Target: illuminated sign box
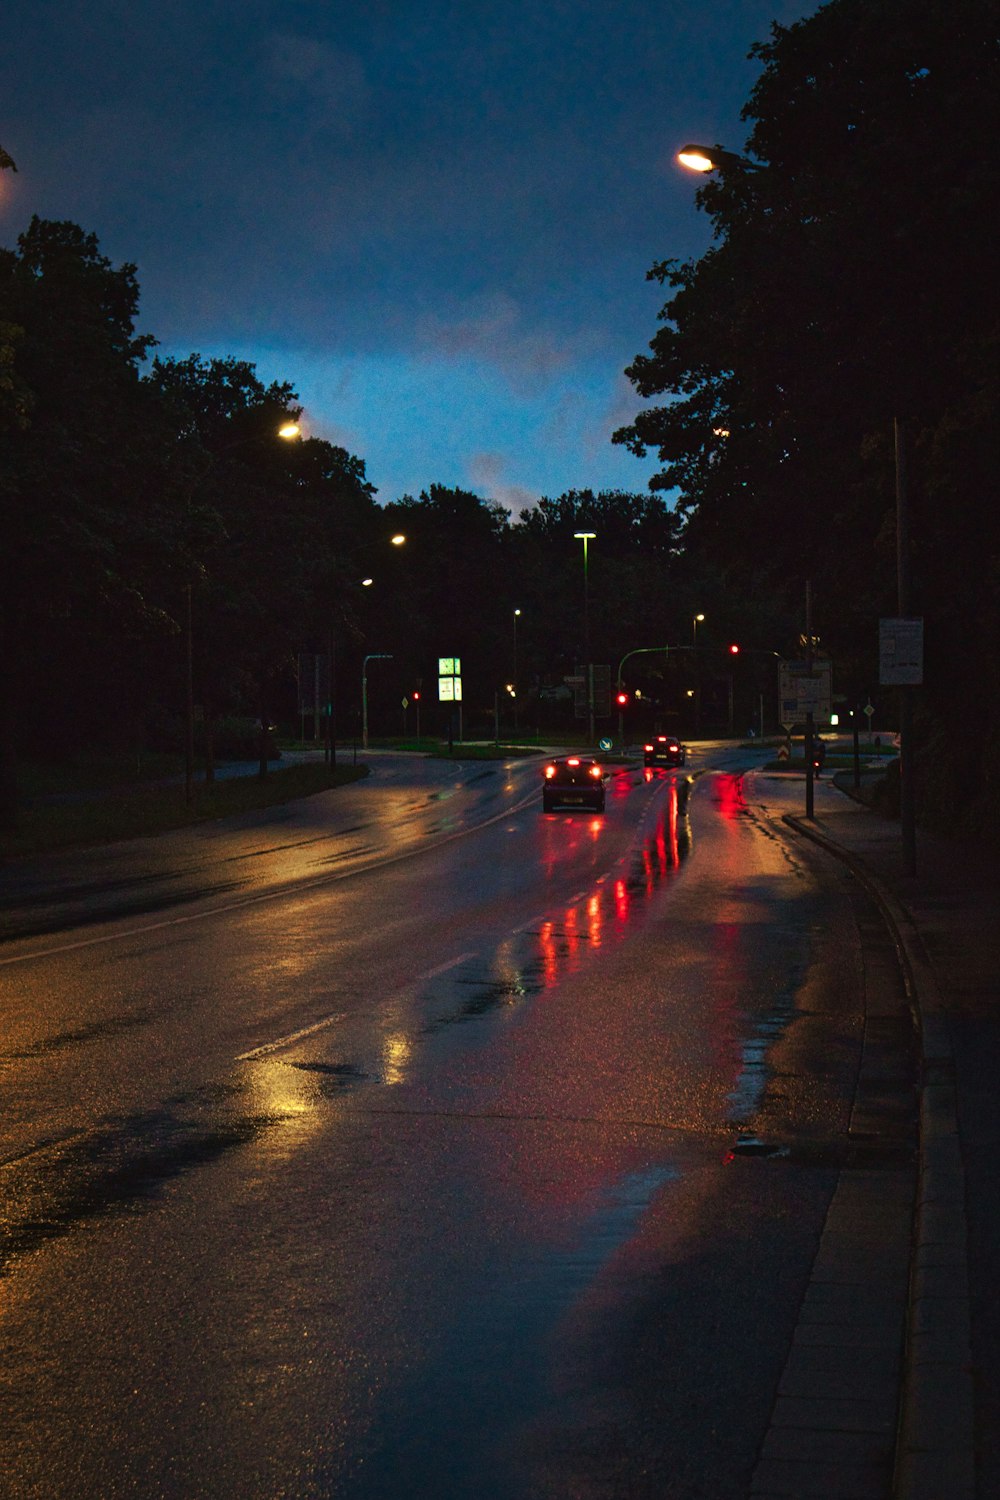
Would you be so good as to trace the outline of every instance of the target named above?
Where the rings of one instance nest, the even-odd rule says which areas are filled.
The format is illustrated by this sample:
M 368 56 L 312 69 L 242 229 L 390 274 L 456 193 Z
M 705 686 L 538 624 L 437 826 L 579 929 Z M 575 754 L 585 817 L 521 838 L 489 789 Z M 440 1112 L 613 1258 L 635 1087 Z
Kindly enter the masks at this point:
M 440 702 L 462 702 L 461 663 L 459 658 L 442 658 L 438 658 L 438 693 Z

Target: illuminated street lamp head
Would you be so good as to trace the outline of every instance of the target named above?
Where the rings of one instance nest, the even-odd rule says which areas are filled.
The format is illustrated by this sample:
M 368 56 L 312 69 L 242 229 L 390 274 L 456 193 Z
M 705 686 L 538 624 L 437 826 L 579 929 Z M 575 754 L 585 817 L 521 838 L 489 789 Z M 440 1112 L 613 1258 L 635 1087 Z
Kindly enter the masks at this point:
M 361 587 L 372 587 L 374 579 L 370 577 L 366 577 L 361 580 Z
M 404 545 L 406 541 L 405 534 L 398 533 L 393 535 L 390 540 L 392 545 L 398 547 Z
M 690 170 L 702 173 L 728 169 L 738 169 L 743 172 L 755 172 L 760 170 L 757 164 L 738 154 L 717 146 L 706 146 L 692 143 L 685 145 L 675 156 L 679 164 Z
M 708 172 L 713 170 L 717 165 L 709 148 L 693 144 L 687 144 L 677 154 L 677 161 L 683 166 L 690 170 L 701 172 Z
M 281 426 L 278 430 L 278 436 L 287 441 L 294 439 L 301 435 L 301 429 L 299 423 L 295 421 L 288 421 Z
M 698 613 L 694 616 L 694 620 L 699 623 L 704 621 L 706 617 L 705 617 L 704 613 Z
M 574 539 L 588 540 L 596 538 L 596 533 L 589 531 L 578 531 L 574 533 Z

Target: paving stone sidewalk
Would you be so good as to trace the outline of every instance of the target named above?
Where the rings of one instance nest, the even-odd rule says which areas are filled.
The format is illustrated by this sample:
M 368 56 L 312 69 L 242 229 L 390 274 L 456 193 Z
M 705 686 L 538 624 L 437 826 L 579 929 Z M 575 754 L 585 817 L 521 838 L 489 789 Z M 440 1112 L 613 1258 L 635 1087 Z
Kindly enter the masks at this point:
M 785 820 L 850 865 L 877 900 L 896 942 L 920 1031 L 920 1149 L 914 1234 L 905 1289 L 907 1326 L 904 1360 L 902 1409 L 893 1492 L 895 1500 L 993 1500 L 1000 1492 L 1000 1227 L 996 1169 L 1000 1132 L 1000 863 L 987 848 L 917 832 L 916 875 L 905 873 L 900 825 L 825 787 L 812 820 L 796 816 Z M 848 1494 L 831 1473 L 826 1494 Z

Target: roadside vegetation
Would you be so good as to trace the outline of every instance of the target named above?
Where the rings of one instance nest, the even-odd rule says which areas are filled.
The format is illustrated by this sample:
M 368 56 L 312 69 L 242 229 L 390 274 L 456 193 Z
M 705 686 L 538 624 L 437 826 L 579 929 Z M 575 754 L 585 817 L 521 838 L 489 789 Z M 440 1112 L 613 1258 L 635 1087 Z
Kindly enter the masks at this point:
M 190 805 L 185 800 L 184 767 L 177 757 L 156 757 L 139 766 L 113 758 L 91 760 L 75 766 L 32 766 L 28 780 L 36 792 L 23 803 L 17 828 L 0 834 L 0 859 L 151 836 L 260 810 L 354 782 L 368 775 L 368 766 L 341 761 L 332 769 L 321 762 L 272 767 L 265 778 L 249 775 L 217 780 L 210 785 L 196 781 Z

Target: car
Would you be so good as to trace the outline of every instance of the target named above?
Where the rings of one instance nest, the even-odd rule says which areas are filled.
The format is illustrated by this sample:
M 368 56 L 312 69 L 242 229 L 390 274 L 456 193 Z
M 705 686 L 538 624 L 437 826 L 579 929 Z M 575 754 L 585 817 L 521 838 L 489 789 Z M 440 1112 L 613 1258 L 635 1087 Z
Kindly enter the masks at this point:
M 600 762 L 593 757 L 581 755 L 569 755 L 550 759 L 544 767 L 542 799 L 544 813 L 552 812 L 556 806 L 574 806 L 589 807 L 598 813 L 605 810 L 605 772 Z
M 677 736 L 658 734 L 652 736 L 644 745 L 644 762 L 646 767 L 658 765 L 680 766 L 684 763 L 685 751 Z

